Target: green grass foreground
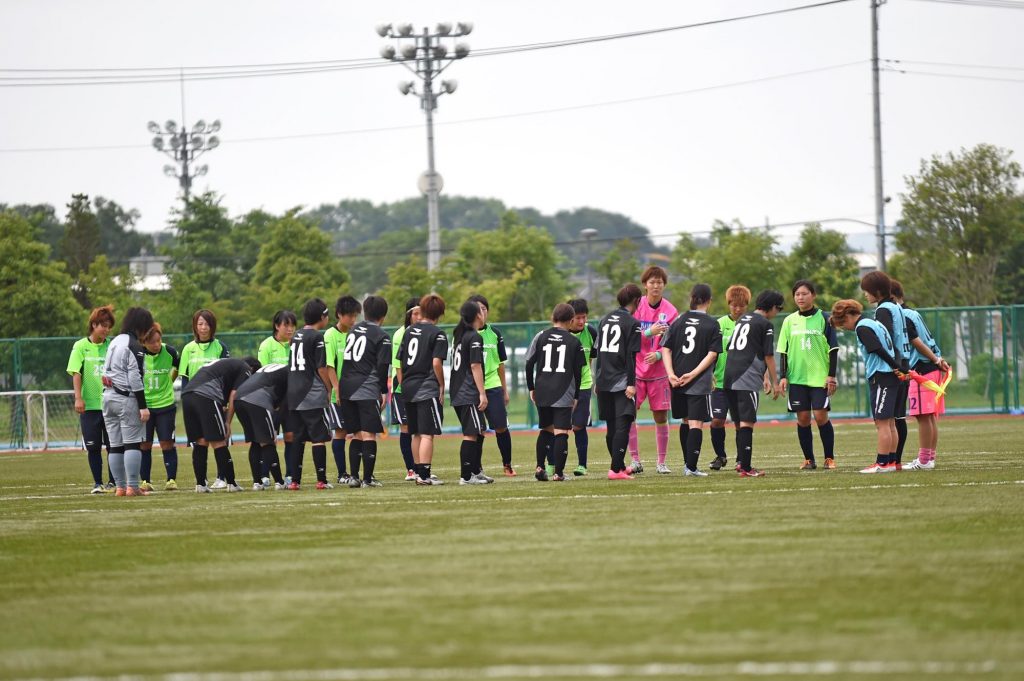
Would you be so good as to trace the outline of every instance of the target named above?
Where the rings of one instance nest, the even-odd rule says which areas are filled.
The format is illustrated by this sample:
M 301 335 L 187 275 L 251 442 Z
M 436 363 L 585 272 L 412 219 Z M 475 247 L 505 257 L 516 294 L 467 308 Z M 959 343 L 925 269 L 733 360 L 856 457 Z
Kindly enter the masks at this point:
M 180 491 L 136 499 L 90 496 L 85 453 L 14 453 L 0 457 L 0 678 L 106 677 L 169 678 L 168 674 L 191 671 L 188 681 L 260 679 L 521 678 L 794 678 L 1022 678 L 1024 651 L 1024 419 L 950 418 L 942 421 L 937 470 L 868 476 L 856 472 L 871 460 L 873 427 L 863 422 L 837 423 L 838 471 L 800 472 L 793 425 L 756 430 L 754 465 L 769 471 L 763 479 L 740 479 L 730 470 L 705 479 L 684 478 L 675 432 L 671 441 L 672 476 L 655 476 L 652 465 L 635 481 L 608 482 L 603 433 L 591 434 L 591 476 L 565 483 L 537 483 L 532 479 L 533 435 L 515 435 L 515 460 L 522 476 L 479 488 L 457 486 L 457 438 L 441 439 L 434 469 L 449 484 L 429 489 L 403 482 L 397 438 L 384 440 L 379 458 L 380 489 L 313 490 L 307 448 L 307 490 L 194 495 L 189 450 L 180 449 Z M 500 472 L 494 441 L 488 437 L 484 459 L 491 474 Z M 645 428 L 640 439 L 645 462 L 653 462 L 654 433 Z M 233 448 L 240 481 L 248 479 L 244 450 Z M 912 424 L 908 452 L 918 450 Z M 706 435 L 702 468 L 711 459 Z

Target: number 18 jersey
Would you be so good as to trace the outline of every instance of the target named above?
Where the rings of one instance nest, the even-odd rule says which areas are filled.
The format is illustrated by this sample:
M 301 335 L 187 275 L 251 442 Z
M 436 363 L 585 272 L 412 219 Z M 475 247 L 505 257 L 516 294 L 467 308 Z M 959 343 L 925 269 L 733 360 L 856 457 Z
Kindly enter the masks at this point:
M 772 356 L 774 351 L 774 330 L 770 321 L 763 314 L 750 313 L 742 315 L 737 321 L 727 348 L 728 354 L 725 370 L 724 389 L 747 391 L 757 391 L 761 390 L 766 369 L 766 357 Z

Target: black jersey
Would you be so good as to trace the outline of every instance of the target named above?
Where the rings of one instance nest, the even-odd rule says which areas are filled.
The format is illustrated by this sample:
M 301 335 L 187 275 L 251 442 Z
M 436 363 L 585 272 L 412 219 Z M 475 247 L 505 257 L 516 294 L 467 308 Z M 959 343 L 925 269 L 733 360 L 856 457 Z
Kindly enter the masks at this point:
M 388 375 L 392 358 L 391 354 L 392 344 L 389 335 L 377 324 L 364 321 L 355 325 L 348 333 L 344 349 L 341 373 L 339 377 L 339 395 L 341 399 L 356 401 L 363 400 L 379 400 L 383 394 L 387 394 Z
M 701 311 L 690 310 L 675 320 L 670 327 L 661 346 L 671 352 L 673 371 L 676 376 L 681 376 L 694 370 L 710 352 L 720 353 L 722 344 L 721 328 L 716 319 Z M 715 363 L 713 362 L 700 375 L 683 386 L 675 389 L 685 394 L 698 395 L 710 394 L 714 388 L 714 373 Z
M 326 353 L 323 332 L 313 328 L 303 328 L 295 332 L 290 345 L 290 357 L 288 378 L 287 401 L 291 410 L 306 410 L 321 409 L 328 406 L 330 391 L 319 375 L 319 369 L 326 366 Z
M 472 364 L 480 364 L 482 373 L 485 369 L 484 345 L 482 335 L 475 329 L 466 329 L 460 339 L 454 346 L 451 363 L 450 396 L 452 406 L 476 406 L 479 402 L 481 396 L 473 377 L 472 370 Z
M 599 323 L 594 372 L 595 387 L 598 391 L 611 392 L 623 391 L 630 386 L 635 386 L 636 376 L 636 355 L 641 349 L 641 328 L 639 322 L 624 308 L 620 308 L 605 316 Z
M 745 391 L 757 391 L 761 390 L 766 369 L 766 357 L 772 356 L 774 351 L 774 332 L 772 324 L 764 315 L 756 313 L 747 313 L 740 317 L 735 326 L 728 347 L 724 378 L 724 388 Z
M 226 405 L 233 390 L 237 390 L 251 374 L 251 370 L 248 364 L 240 359 L 227 358 L 214 360 L 200 368 L 182 390 L 182 394 L 196 394 Z
M 526 355 L 526 380 L 528 389 L 534 391 L 535 404 L 539 407 L 572 407 L 579 393 L 583 367 L 587 361 L 582 342 L 570 331 L 556 327 L 542 330 L 534 337 Z
M 448 353 L 448 341 L 446 335 L 434 324 L 427 322 L 420 322 L 407 328 L 403 338 L 399 353 L 402 373 L 402 393 L 406 402 L 414 402 L 438 397 L 441 389 L 433 368 L 433 360 L 438 359 L 443 362 Z
M 287 392 L 289 371 L 287 365 L 271 363 L 263 366 L 243 383 L 236 393 L 236 401 L 241 401 L 270 410 L 276 409 L 284 402 Z

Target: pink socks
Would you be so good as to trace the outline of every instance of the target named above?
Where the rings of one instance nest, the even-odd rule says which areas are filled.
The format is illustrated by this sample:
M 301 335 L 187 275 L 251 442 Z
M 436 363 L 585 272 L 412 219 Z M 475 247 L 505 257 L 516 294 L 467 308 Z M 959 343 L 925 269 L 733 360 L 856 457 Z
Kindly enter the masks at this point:
M 664 464 L 666 460 L 669 437 L 669 424 L 656 424 L 657 464 Z
M 930 449 L 920 448 L 919 450 L 918 459 L 921 463 L 926 464 L 930 462 L 935 460 L 936 453 L 934 449 Z
M 629 433 L 628 448 L 633 461 L 639 461 L 638 436 L 638 432 L 635 420 L 631 425 Z

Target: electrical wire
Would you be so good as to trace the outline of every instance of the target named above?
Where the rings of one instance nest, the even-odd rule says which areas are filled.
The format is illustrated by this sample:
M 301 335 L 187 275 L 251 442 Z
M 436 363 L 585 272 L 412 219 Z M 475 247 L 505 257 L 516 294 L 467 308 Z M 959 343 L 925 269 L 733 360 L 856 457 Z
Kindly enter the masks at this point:
M 1024 3 L 1016 0 L 916 0 L 920 1 L 956 5 L 971 7 L 979 7 L 1009 9 L 1024 9 Z

